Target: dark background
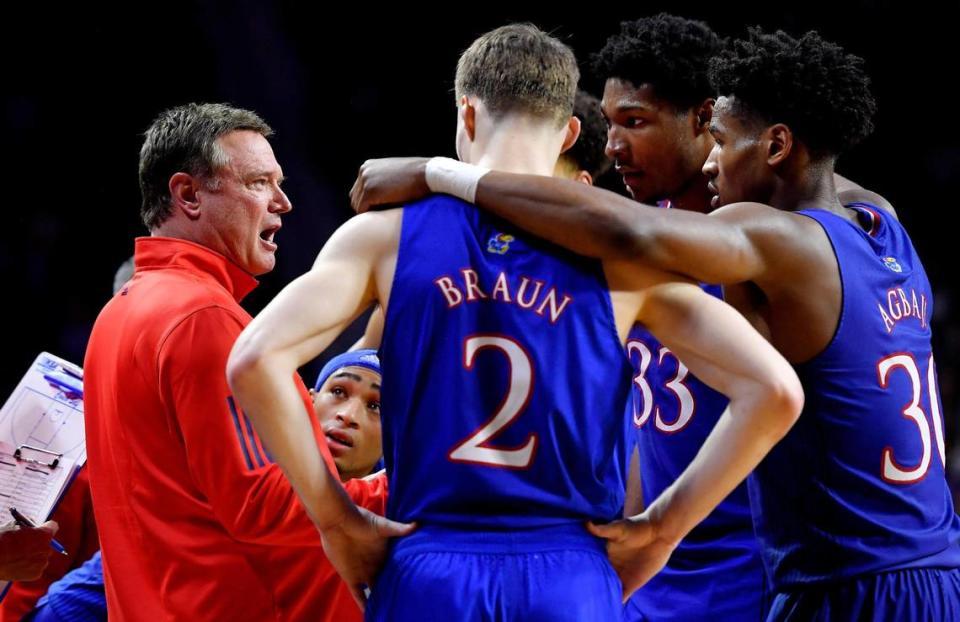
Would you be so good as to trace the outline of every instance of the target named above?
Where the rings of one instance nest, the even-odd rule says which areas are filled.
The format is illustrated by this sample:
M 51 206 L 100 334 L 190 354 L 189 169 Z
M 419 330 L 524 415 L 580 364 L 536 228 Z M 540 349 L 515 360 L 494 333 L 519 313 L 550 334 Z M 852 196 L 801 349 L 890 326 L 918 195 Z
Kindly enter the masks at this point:
M 192 101 L 223 101 L 255 110 L 275 128 L 274 148 L 288 178 L 285 187 L 294 205 L 279 236 L 278 267 L 244 303 L 254 314 L 290 280 L 307 269 L 331 232 L 349 216 L 348 192 L 357 168 L 365 158 L 392 155 L 452 155 L 455 118 L 452 85 L 457 56 L 479 34 L 510 21 L 530 21 L 564 39 L 583 61 L 625 20 L 665 10 L 708 21 L 721 35 L 741 35 L 748 24 L 782 28 L 795 35 L 812 28 L 866 59 L 879 105 L 876 133 L 839 162 L 839 172 L 890 198 L 913 237 L 935 289 L 935 342 L 949 449 L 957 446 L 959 414 L 956 393 L 960 327 L 955 315 L 957 288 L 955 184 L 960 163 L 955 100 L 957 20 L 960 5 L 887 2 L 777 3 L 583 3 L 583 11 L 561 10 L 558 2 L 542 10 L 511 5 L 448 3 L 432 8 L 405 3 L 402 10 L 349 3 L 332 8 L 311 3 L 242 1 L 226 3 L 198 1 L 146 4 L 136 9 L 97 6 L 63 9 L 51 6 L 5 8 L 0 23 L 0 51 L 3 59 L 2 132 L 6 235 L 0 239 L 0 264 L 6 292 L 4 356 L 0 357 L 0 397 L 9 393 L 39 351 L 45 350 L 81 364 L 90 326 L 110 294 L 114 270 L 132 253 L 134 237 L 146 234 L 139 218 L 137 159 L 143 131 L 161 109 Z M 309 383 L 319 369 L 317 362 L 304 371 Z M 341 349 L 358 336 L 356 330 L 340 342 Z

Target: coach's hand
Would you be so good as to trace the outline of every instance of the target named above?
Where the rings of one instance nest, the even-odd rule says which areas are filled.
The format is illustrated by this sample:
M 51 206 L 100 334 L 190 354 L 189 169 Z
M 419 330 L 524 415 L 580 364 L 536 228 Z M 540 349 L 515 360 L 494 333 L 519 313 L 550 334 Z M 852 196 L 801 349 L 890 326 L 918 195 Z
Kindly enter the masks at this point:
M 385 560 L 388 538 L 407 535 L 415 529 L 415 525 L 395 522 L 361 508 L 354 508 L 356 512 L 350 511 L 340 523 L 321 531 L 321 539 L 326 556 L 345 582 L 361 610 L 365 609 L 366 597 L 363 587 L 372 585 Z
M 430 193 L 426 180 L 425 174 L 428 158 L 390 158 L 367 160 L 361 167 L 350 194 L 352 208 L 358 213 L 363 213 L 377 206 L 398 205 L 419 199 Z
M 636 516 L 601 525 L 588 523 L 587 528 L 594 535 L 605 539 L 608 556 L 623 585 L 623 599 L 625 603 L 633 593 L 648 581 L 665 566 L 677 544 L 661 540 L 655 526 L 644 513 Z
M 0 527 L 0 580 L 33 580 L 39 578 L 46 567 L 53 552 L 50 543 L 58 528 L 57 522 L 49 521 L 37 527 L 17 527 L 13 522 Z

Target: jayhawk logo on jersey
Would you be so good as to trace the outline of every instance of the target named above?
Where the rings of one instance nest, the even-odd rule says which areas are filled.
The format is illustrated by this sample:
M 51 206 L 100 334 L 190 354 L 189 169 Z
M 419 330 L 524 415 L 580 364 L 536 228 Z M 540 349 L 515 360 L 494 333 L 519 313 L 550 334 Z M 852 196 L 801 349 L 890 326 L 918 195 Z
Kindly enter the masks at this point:
M 497 233 L 488 240 L 487 252 L 503 255 L 507 253 L 509 249 L 509 244 L 515 239 L 512 235 L 500 233 Z
M 902 272 L 902 268 L 898 262 L 897 259 L 891 256 L 883 257 L 883 262 L 886 267 L 895 272 L 900 273 Z

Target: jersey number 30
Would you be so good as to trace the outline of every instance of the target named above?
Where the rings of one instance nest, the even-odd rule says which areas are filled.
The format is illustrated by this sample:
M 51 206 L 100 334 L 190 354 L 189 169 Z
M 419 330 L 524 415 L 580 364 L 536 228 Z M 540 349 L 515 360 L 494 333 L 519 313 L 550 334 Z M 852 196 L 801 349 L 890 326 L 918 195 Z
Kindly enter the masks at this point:
M 884 389 L 888 387 L 890 375 L 897 369 L 902 369 L 910 379 L 912 391 L 911 401 L 902 410 L 902 416 L 912 420 L 918 429 L 922 446 L 922 454 L 919 464 L 912 468 L 905 467 L 895 459 L 892 447 L 888 446 L 882 450 L 882 476 L 885 481 L 898 484 L 909 484 L 919 481 L 926 475 L 930 465 L 932 449 L 930 429 L 926 415 L 920 405 L 922 387 L 920 373 L 913 355 L 906 353 L 897 353 L 886 357 L 877 363 L 877 373 L 880 386 Z M 926 378 L 929 395 L 930 417 L 932 421 L 941 463 L 945 463 L 945 452 L 941 413 L 935 375 L 935 367 L 932 353 L 928 361 Z

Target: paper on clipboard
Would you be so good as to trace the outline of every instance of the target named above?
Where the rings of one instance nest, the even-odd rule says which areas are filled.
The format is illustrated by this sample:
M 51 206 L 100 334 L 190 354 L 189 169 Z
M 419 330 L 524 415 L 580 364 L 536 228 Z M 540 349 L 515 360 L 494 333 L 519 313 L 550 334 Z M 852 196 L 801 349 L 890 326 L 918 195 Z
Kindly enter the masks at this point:
M 0 410 L 0 523 L 10 522 L 9 508 L 14 507 L 39 523 L 47 520 L 86 457 L 83 405 L 82 368 L 43 351 L 37 358 Z M 5 594 L 9 582 L 0 581 L 0 600 Z
M 26 445 L 62 454 L 82 466 L 86 457 L 82 393 L 82 368 L 43 351 L 36 359 L 0 411 L 0 440 L 16 447 Z

